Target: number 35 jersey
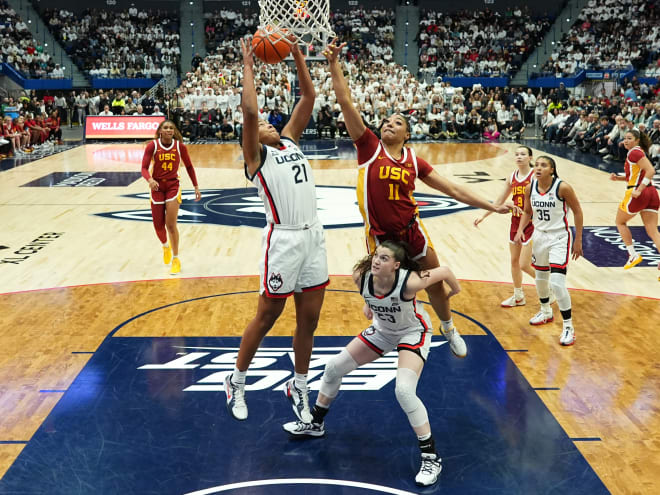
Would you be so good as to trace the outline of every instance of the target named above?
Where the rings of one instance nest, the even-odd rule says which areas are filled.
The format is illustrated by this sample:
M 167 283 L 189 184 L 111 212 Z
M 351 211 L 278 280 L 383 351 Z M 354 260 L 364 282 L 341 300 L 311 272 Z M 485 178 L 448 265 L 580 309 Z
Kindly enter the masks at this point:
M 294 226 L 310 225 L 317 220 L 317 206 L 315 185 L 310 164 L 295 142 L 288 138 L 282 137 L 280 147 L 262 145 L 261 158 L 261 163 L 255 174 L 250 176 L 245 164 L 245 175 L 256 187 L 265 207 L 267 223 Z
M 531 189 L 530 194 L 530 202 L 533 213 L 533 220 L 535 231 L 547 232 L 563 230 L 568 232 L 568 213 L 569 209 L 563 198 L 559 197 L 559 187 L 562 181 L 555 176 L 552 183 L 547 191 L 542 194 L 539 190 L 538 180 L 533 179 L 530 185 Z
M 367 271 L 362 277 L 361 286 L 361 295 L 373 313 L 373 326 L 378 330 L 392 334 L 401 334 L 416 330 L 427 330 L 431 328 L 431 322 L 428 314 L 422 307 L 417 305 L 416 298 L 408 300 L 404 298 L 404 293 L 410 273 L 408 270 L 400 269 L 396 272 L 394 285 L 391 291 L 383 296 L 374 295 L 373 278 L 371 271 Z

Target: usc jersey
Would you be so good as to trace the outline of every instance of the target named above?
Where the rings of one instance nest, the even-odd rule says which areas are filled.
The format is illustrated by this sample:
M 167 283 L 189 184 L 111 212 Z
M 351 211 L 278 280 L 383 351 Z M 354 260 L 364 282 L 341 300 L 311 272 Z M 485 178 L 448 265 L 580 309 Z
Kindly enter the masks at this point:
M 416 177 L 424 178 L 434 170 L 425 160 L 417 157 L 412 149 L 403 146 L 401 158 L 397 160 L 389 154 L 382 143 L 372 131 L 367 129 L 361 137 L 354 143 L 357 149 L 358 161 L 358 172 L 357 195 L 359 208 L 364 221 L 368 237 L 402 232 L 408 227 L 418 212 L 418 207 L 413 196 Z
M 178 179 L 178 174 L 180 163 L 182 160 L 194 186 L 198 185 L 195 173 L 186 146 L 175 139 L 172 142 L 169 146 L 164 146 L 159 138 L 148 143 L 146 147 L 142 163 L 142 175 L 147 181 L 149 178 L 149 166 L 153 161 L 153 169 L 150 177 L 157 181 L 169 181 Z
M 628 151 L 625 162 L 625 166 L 624 166 L 627 185 L 632 188 L 638 186 L 643 179 L 645 174 L 639 167 L 638 163 L 645 155 L 643 150 L 638 145 Z
M 525 177 L 521 178 L 518 177 L 518 170 L 516 170 L 512 173 L 510 181 L 512 189 L 512 200 L 514 204 L 522 209 L 524 209 L 525 192 L 532 179 L 533 173 L 533 169 L 530 169 L 529 173 Z M 513 215 L 515 217 L 521 217 L 523 214 L 517 214 L 514 210 Z

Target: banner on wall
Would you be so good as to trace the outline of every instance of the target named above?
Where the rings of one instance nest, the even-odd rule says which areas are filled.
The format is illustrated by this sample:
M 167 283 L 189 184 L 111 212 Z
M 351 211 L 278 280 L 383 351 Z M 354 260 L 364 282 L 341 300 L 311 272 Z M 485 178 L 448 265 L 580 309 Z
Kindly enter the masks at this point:
M 167 117 L 163 116 L 100 116 L 87 116 L 85 122 L 85 139 L 134 139 L 153 138 L 158 125 Z

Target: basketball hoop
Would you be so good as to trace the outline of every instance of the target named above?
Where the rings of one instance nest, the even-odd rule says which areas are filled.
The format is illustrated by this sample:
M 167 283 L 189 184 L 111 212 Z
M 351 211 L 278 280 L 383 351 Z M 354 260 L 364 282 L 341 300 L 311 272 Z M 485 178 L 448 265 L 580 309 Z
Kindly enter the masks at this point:
M 325 45 L 336 36 L 329 22 L 329 0 L 257 0 L 260 7 L 259 22 L 259 28 L 272 31 L 281 35 L 285 39 L 291 35 L 295 36 L 299 44 L 305 44 L 315 40 Z

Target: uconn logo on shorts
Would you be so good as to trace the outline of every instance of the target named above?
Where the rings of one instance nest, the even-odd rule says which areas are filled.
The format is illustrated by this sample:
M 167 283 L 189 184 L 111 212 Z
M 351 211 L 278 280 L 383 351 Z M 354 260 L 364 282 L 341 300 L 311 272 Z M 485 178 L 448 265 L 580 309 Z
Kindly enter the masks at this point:
M 179 223 L 204 223 L 217 225 L 262 227 L 266 224 L 263 204 L 255 188 L 244 188 L 202 190 L 202 200 L 198 203 L 194 202 L 194 191 L 185 191 L 182 195 L 182 201 L 178 218 Z M 331 186 L 316 186 L 318 215 L 325 229 L 338 228 L 363 227 L 363 221 L 358 208 L 355 189 L 351 187 Z M 414 195 L 419 207 L 421 218 L 427 218 L 450 214 L 472 208 L 449 197 L 440 195 L 419 193 Z M 148 207 L 143 209 L 96 214 L 108 218 L 151 222 L 151 211 Z M 144 204 L 148 206 L 149 192 L 127 195 L 122 197 L 145 200 Z

